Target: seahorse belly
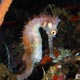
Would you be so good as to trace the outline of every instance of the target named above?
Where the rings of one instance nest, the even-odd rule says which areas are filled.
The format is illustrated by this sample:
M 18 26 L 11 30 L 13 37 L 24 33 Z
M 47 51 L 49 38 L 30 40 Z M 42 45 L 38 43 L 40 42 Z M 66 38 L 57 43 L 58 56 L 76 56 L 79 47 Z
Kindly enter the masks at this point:
M 35 62 L 39 62 L 42 58 L 42 41 L 40 33 L 38 28 L 40 27 L 33 29 L 34 30 L 33 39 L 34 41 L 33 46 L 34 50 L 33 48 L 32 61 Z

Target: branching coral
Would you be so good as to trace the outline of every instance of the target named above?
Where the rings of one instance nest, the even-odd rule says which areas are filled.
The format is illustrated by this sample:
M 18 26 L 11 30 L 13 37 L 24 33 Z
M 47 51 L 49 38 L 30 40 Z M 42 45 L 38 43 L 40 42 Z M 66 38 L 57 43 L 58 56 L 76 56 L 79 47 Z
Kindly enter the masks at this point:
M 12 0 L 3 0 L 0 5 L 0 27 L 3 22 L 4 18 L 4 17 L 9 8 L 10 4 L 11 6 Z

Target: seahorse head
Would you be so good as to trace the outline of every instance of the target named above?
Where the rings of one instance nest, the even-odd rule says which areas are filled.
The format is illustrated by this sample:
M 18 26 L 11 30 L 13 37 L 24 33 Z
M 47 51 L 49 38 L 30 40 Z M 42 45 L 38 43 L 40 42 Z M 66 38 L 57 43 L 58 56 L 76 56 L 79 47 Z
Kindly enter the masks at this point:
M 49 37 L 55 37 L 56 34 L 58 30 L 57 27 L 60 21 L 60 19 L 59 18 L 55 16 L 56 17 L 50 17 L 46 20 L 44 21 L 42 25 L 44 30 L 45 30 Z

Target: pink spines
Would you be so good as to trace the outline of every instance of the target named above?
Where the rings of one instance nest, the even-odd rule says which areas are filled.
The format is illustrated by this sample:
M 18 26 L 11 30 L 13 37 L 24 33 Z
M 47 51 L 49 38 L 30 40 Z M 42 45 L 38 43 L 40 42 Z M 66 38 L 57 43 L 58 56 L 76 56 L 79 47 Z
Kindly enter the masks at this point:
M 53 16 L 52 19 L 52 23 L 54 24 L 58 23 L 57 24 L 61 21 L 60 20 L 57 16 Z
M 53 17 L 46 15 L 39 15 L 41 16 L 37 16 L 28 21 L 27 25 L 26 23 L 27 26 L 25 27 L 34 27 L 34 25 L 38 24 L 43 25 L 44 22 L 50 23 L 49 22 L 53 23 L 53 18 L 52 20 Z

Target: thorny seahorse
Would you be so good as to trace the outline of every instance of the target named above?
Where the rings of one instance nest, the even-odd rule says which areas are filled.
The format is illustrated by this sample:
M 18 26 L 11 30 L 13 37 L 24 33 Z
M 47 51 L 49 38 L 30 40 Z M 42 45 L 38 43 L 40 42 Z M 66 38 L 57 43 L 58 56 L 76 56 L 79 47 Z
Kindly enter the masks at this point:
M 32 72 L 34 65 L 36 62 L 40 62 L 40 61 L 42 58 L 42 40 L 41 35 L 39 31 L 39 29 L 40 27 L 44 29 L 46 32 L 49 38 L 48 42 L 49 40 L 50 54 L 51 56 L 53 54 L 52 47 L 53 49 L 52 44 L 52 40 L 55 35 L 56 35 L 58 23 L 60 22 L 60 19 L 58 17 L 54 16 L 54 17 L 47 15 L 43 15 L 41 16 L 35 17 L 30 21 L 26 24 L 23 32 L 23 42 L 25 49 L 25 55 L 23 56 L 23 60 L 26 61 L 26 69 L 24 73 L 17 76 L 18 78 L 18 80 L 23 80 L 23 79 L 28 77 Z

